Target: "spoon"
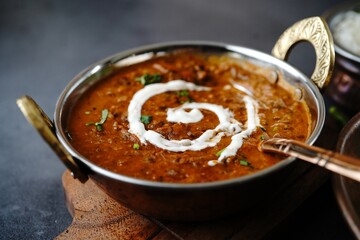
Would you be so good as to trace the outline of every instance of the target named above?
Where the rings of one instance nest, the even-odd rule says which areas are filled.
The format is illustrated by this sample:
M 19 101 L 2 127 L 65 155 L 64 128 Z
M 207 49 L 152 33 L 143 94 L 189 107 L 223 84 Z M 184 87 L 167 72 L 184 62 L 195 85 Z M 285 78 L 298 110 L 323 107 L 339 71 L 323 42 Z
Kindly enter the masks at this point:
M 340 154 L 335 152 L 318 147 L 308 145 L 302 142 L 294 140 L 279 138 L 271 138 L 260 143 L 260 150 L 266 152 L 271 152 L 283 154 L 303 160 L 318 165 L 338 174 L 342 175 L 357 181 L 360 182 L 360 159 L 358 159 Z

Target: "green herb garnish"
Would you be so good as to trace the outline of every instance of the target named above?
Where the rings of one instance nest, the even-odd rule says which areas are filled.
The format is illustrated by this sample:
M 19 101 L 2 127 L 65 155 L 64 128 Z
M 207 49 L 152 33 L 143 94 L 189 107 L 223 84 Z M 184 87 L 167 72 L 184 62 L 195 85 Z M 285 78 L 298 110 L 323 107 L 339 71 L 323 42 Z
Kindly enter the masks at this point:
M 219 151 L 215 154 L 218 158 L 226 148 L 225 148 Z
M 136 142 L 133 146 L 133 149 L 138 150 L 140 147 L 141 146 L 137 143 Z
M 189 90 L 180 90 L 182 91 L 178 91 L 177 94 L 179 97 L 187 97 L 191 94 L 187 91 Z
M 265 140 L 266 136 L 265 138 L 265 135 L 261 135 L 260 138 L 261 140 Z
M 161 82 L 161 76 L 158 74 L 152 74 L 154 75 L 149 74 L 145 74 L 141 76 L 135 79 L 135 80 L 139 82 L 143 85 L 145 86 L 150 84 L 157 83 Z
M 342 124 L 344 126 L 348 121 L 349 120 L 347 116 L 341 111 L 334 106 L 331 106 L 329 109 L 329 111 L 330 115 L 334 117 L 335 119 L 336 120 Z
M 145 115 L 141 115 L 140 120 L 143 124 L 149 124 L 152 120 L 152 116 Z
M 240 161 L 239 159 L 240 165 L 245 166 L 250 166 L 251 164 L 245 159 L 241 159 Z
M 192 102 L 193 100 L 190 96 L 190 94 L 188 90 L 180 90 L 182 91 L 177 91 L 176 93 L 179 98 L 180 102 L 181 103 L 185 103 Z
M 102 111 L 102 115 L 100 121 L 98 122 L 92 122 L 86 123 L 86 126 L 96 125 L 95 126 L 98 131 L 102 131 L 103 129 L 103 125 L 105 122 L 108 116 L 109 112 L 107 109 L 103 109 Z

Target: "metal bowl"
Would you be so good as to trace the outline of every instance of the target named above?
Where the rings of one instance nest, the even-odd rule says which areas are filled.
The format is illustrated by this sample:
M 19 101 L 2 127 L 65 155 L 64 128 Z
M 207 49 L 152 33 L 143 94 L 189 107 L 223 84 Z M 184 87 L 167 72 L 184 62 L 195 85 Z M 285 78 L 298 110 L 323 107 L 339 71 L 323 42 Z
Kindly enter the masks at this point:
M 339 175 L 334 175 L 333 179 L 333 183 L 336 196 L 338 202 L 344 216 L 348 224 L 356 237 L 360 240 L 360 204 L 359 206 L 360 198 L 360 183 L 356 181 L 350 179 Z M 360 150 L 359 146 L 360 134 L 360 112 L 348 122 L 341 132 L 338 140 L 337 149 L 340 153 L 345 154 L 356 157 L 360 158 Z
M 336 37 L 334 37 L 334 47 L 336 55 L 336 61 L 335 68 L 332 81 L 329 87 L 329 93 L 332 98 L 343 108 L 353 113 L 360 111 L 360 104 L 352 104 L 356 101 L 360 101 L 360 55 L 357 55 L 346 49 L 341 45 Z M 352 11 L 360 12 L 360 1 L 355 2 L 347 2 L 334 7 L 325 12 L 324 17 L 329 25 L 330 30 L 334 33 L 336 28 L 335 26 L 337 21 L 336 18 L 347 12 Z
M 158 44 L 139 48 L 116 54 L 97 63 L 86 69 L 72 80 L 62 93 L 57 103 L 54 118 L 54 124 L 50 121 L 34 102 L 25 97 L 19 100 L 18 103 L 25 115 L 40 132 L 45 139 L 72 172 L 75 178 L 85 182 L 88 176 L 111 197 L 137 212 L 161 219 L 182 220 L 200 220 L 217 218 L 233 214 L 250 206 L 260 201 L 265 201 L 284 186 L 294 159 L 289 158 L 271 167 L 250 175 L 228 180 L 204 183 L 185 184 L 167 183 L 138 179 L 115 173 L 100 167 L 88 160 L 73 148 L 67 138 L 66 129 L 67 121 L 72 105 L 88 87 L 99 81 L 120 67 L 144 61 L 158 54 L 165 54 L 178 49 L 187 48 L 193 48 L 206 52 L 231 54 L 257 65 L 277 72 L 284 81 L 298 89 L 309 107 L 312 120 L 311 133 L 306 142 L 311 145 L 318 137 L 324 124 L 325 114 L 325 105 L 319 89 L 328 83 L 330 78 L 334 61 L 334 55 L 331 36 L 324 21 L 318 17 L 301 20 L 287 30 L 279 39 L 273 50 L 273 56 L 251 49 L 222 43 L 204 42 L 177 42 Z M 317 53 L 317 64 L 311 80 L 299 71 L 282 60 L 286 58 L 289 48 L 298 42 L 305 40 L 310 41 L 314 46 Z M 34 123 L 34 115 L 39 116 Z M 51 132 L 56 131 L 56 138 Z M 46 130 L 46 125 L 51 130 Z

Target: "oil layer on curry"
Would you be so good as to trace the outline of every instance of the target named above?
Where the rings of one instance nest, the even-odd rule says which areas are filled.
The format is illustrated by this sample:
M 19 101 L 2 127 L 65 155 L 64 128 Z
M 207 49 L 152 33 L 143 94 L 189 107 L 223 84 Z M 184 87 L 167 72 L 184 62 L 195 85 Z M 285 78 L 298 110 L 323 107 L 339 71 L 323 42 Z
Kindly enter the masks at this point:
M 292 88 L 284 85 L 280 73 L 256 65 L 234 56 L 204 53 L 189 49 L 155 57 L 143 62 L 120 68 L 114 73 L 90 87 L 73 106 L 68 122 L 67 130 L 70 142 L 79 153 L 96 164 L 114 172 L 137 178 L 165 182 L 192 183 L 223 180 L 242 176 L 261 170 L 281 161 L 281 156 L 261 152 L 258 148 L 259 142 L 270 137 L 282 137 L 305 141 L 309 134 L 310 118 L 307 106 L 294 92 Z

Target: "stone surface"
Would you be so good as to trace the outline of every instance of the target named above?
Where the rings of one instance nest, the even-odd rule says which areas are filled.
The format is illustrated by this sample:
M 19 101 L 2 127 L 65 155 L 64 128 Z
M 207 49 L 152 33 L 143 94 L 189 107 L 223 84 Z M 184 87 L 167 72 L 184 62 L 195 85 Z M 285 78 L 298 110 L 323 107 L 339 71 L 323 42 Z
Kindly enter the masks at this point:
M 147 1 L 132 0 L 108 1 L 67 1 L 41 0 L 37 1 L 3 0 L 0 4 L 0 167 L 0 239 L 51 239 L 63 232 L 71 222 L 71 217 L 66 209 L 61 181 L 61 176 L 65 168 L 38 135 L 25 120 L 15 104 L 16 99 L 25 94 L 32 96 L 44 109 L 49 115 L 53 115 L 57 98 L 69 81 L 84 68 L 100 59 L 117 52 L 142 45 L 166 41 L 185 40 L 203 40 L 227 42 L 249 47 L 269 53 L 277 38 L 284 29 L 296 21 L 306 17 L 322 14 L 326 9 L 343 1 L 339 0 L 298 1 L 292 0 L 267 1 L 263 0 L 230 0 L 216 1 L 194 0 L 172 1 L 165 0 Z M 294 223 L 288 239 L 308 239 L 309 234 L 315 234 L 317 230 L 309 227 L 308 231 L 296 226 L 314 219 L 322 220 L 313 223 L 340 227 L 328 229 L 330 238 L 337 239 L 345 239 L 350 235 L 338 212 L 334 212 L 334 220 L 318 218 L 303 219 Z M 311 51 L 295 50 L 296 57 L 292 58 L 295 65 L 307 73 L 312 70 Z M 330 208 L 321 211 L 337 211 L 334 202 Z

